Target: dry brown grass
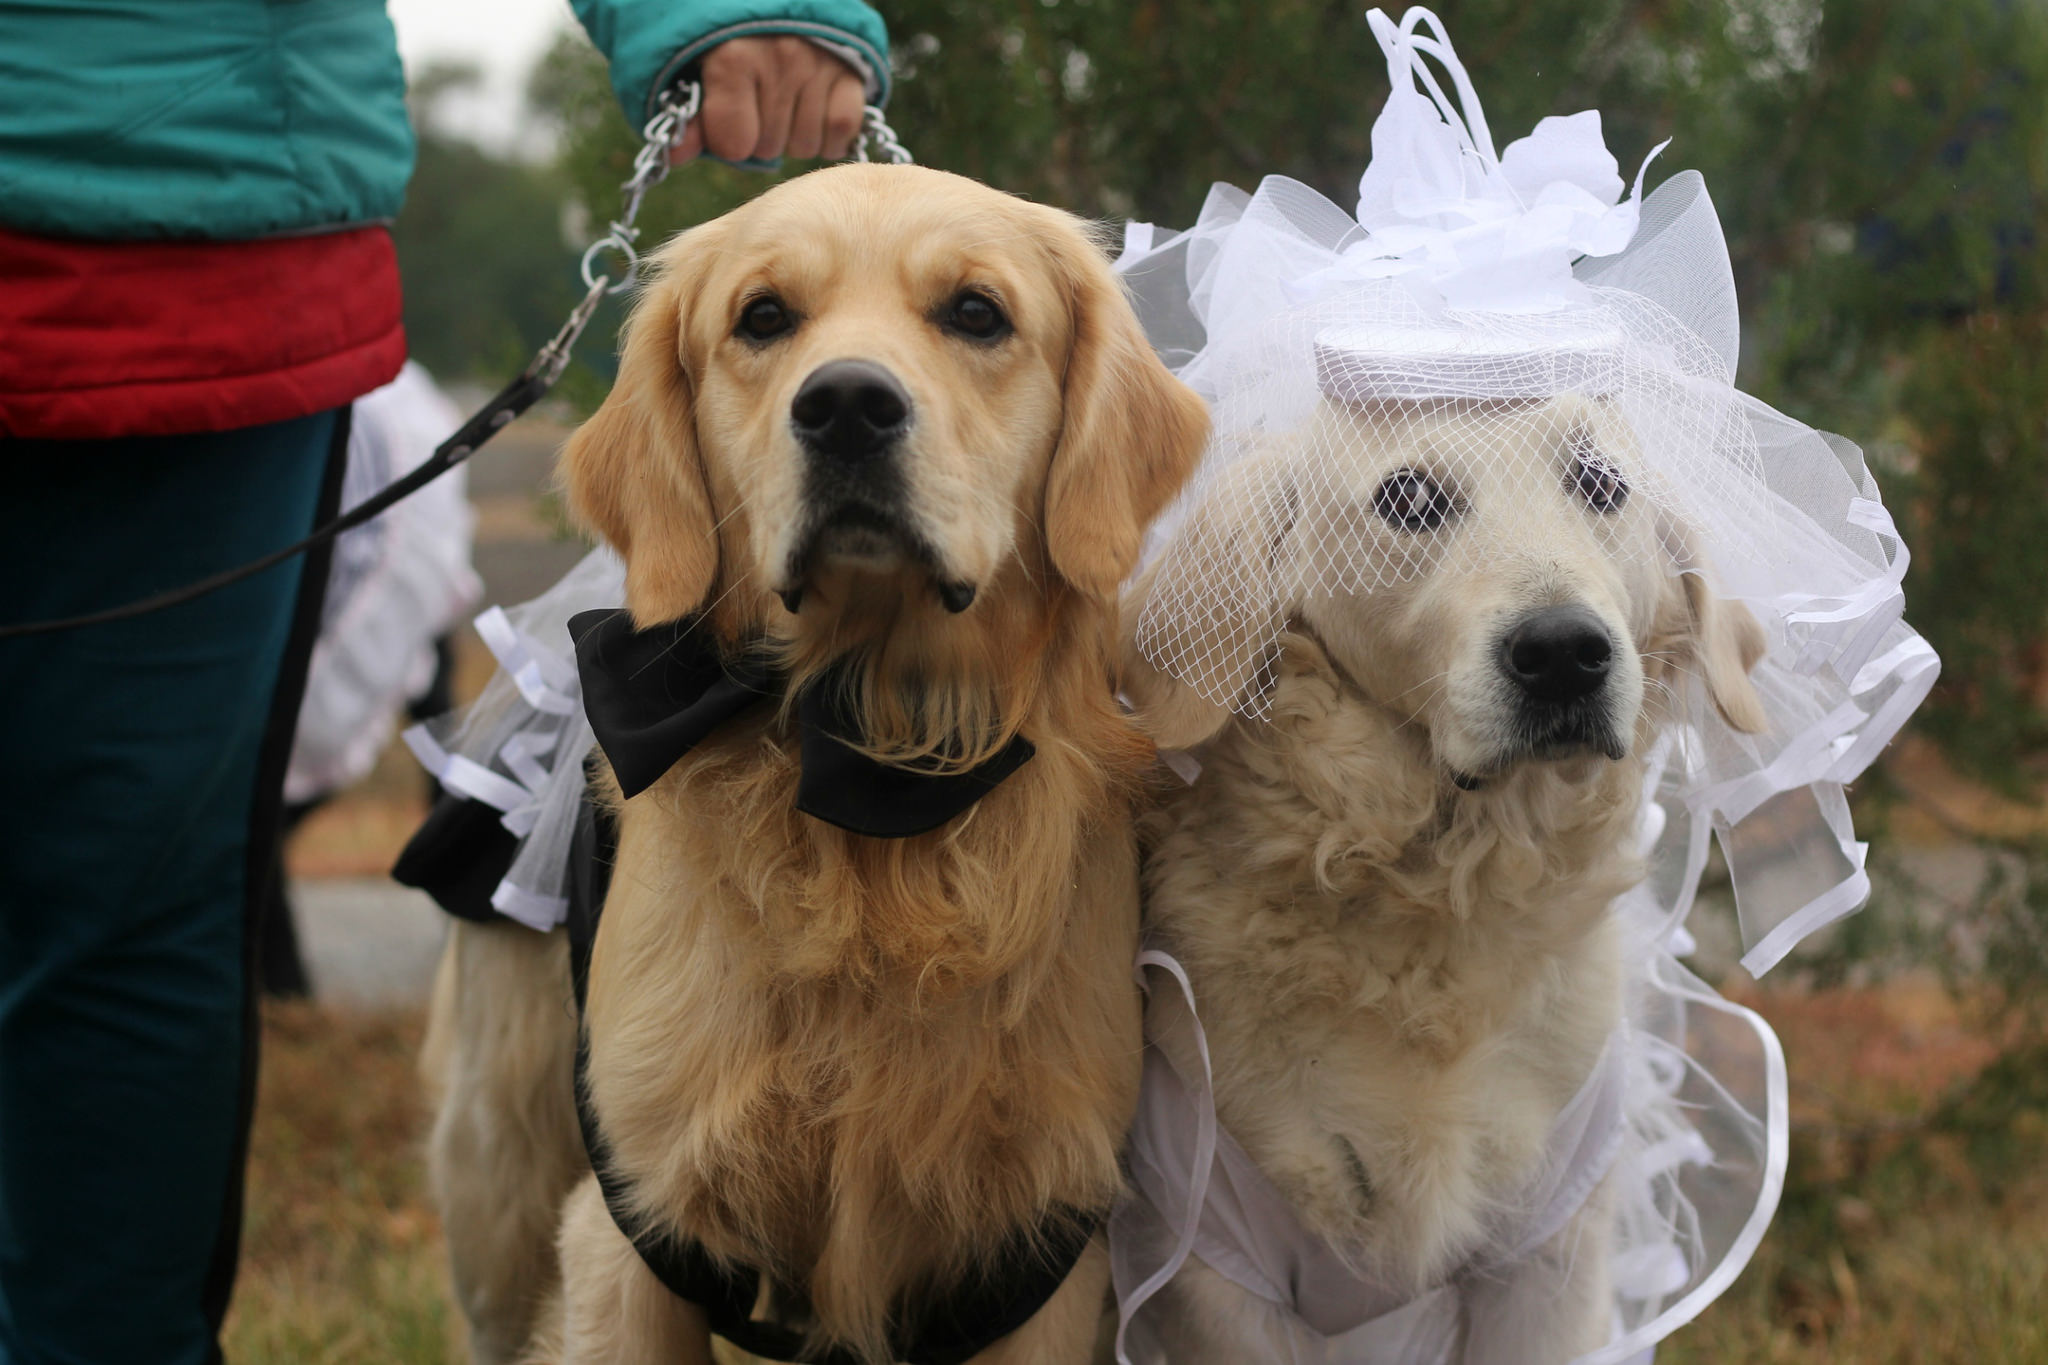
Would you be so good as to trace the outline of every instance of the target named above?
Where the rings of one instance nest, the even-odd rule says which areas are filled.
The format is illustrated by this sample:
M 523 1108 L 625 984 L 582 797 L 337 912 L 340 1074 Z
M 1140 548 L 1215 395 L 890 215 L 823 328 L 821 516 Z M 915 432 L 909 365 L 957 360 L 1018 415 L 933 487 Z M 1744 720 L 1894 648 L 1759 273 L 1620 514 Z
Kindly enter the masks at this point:
M 2048 1358 L 2048 1048 L 1960 1009 L 1933 983 L 1904 982 L 1882 989 L 1752 995 L 1784 1034 L 1796 1091 L 1793 1167 L 1778 1221 L 1748 1272 L 1697 1323 L 1659 1348 L 1659 1365 L 1839 1365 L 2042 1365 Z M 455 1313 L 447 1306 L 439 1229 L 425 1198 L 420 1152 L 423 1115 L 413 1065 L 421 1024 L 416 1014 L 354 1015 L 295 1005 L 267 1012 L 264 1079 L 253 1150 L 243 1272 L 226 1344 L 235 1365 L 439 1364 L 462 1360 Z
M 1794 1131 L 1787 1190 L 1771 1232 L 1743 1277 L 1695 1323 L 1660 1349 L 1659 1365 L 1747 1362 L 1876 1365 L 2040 1365 L 2048 1360 L 2048 1089 L 2048 1047 L 1974 1008 L 1962 1008 L 1934 982 L 1908 980 L 1877 989 L 1750 994 L 1785 1039 L 1793 1092 Z
M 330 1365 L 365 1362 L 435 1365 L 462 1358 L 446 1288 L 440 1231 L 425 1192 L 421 1148 L 423 1109 L 415 1069 L 422 1020 L 414 1013 L 352 1015 L 299 1003 L 266 1007 L 263 1069 L 251 1155 L 242 1270 L 224 1341 L 228 1358 L 239 1365 Z

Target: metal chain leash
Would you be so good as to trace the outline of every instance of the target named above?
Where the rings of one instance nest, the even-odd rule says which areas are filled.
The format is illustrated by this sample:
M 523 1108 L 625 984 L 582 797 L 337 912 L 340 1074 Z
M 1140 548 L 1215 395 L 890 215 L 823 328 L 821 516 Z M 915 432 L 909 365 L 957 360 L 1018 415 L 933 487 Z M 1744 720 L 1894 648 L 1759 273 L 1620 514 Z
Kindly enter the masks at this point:
M 859 163 L 871 162 L 870 145 L 883 161 L 890 164 L 912 164 L 914 159 L 885 119 L 881 109 L 872 105 L 864 107 L 862 128 L 855 145 L 854 156 Z
M 624 200 L 620 217 L 610 222 L 605 234 L 588 244 L 579 267 L 587 291 L 553 339 L 543 348 L 527 371 L 552 385 L 566 368 L 574 345 L 588 325 L 604 297 L 625 292 L 636 284 L 641 260 L 636 248 L 641 229 L 634 225 L 646 193 L 672 170 L 671 155 L 691 120 L 701 111 L 702 87 L 697 81 L 684 81 L 661 94 L 657 113 L 643 128 L 643 144 L 634 159 L 632 176 L 622 184 Z M 889 164 L 910 164 L 914 160 L 878 107 L 866 105 L 852 157 L 863 164 L 878 159 Z M 622 266 L 622 273 L 615 278 L 597 269 L 601 256 L 614 252 Z

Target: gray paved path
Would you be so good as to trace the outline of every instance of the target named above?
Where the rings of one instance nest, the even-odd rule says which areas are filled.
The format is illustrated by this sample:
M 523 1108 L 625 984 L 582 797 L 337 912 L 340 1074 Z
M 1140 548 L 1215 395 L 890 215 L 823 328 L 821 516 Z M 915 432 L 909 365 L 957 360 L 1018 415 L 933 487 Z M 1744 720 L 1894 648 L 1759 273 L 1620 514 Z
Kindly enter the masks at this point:
M 356 1008 L 416 1007 L 425 1004 L 446 930 L 446 918 L 424 894 L 380 878 L 297 880 L 292 889 L 296 928 L 318 999 Z M 1977 849 L 1961 846 L 1950 849 L 1913 849 L 1900 860 L 1915 883 L 1918 913 L 1934 924 L 1970 900 L 1992 870 L 1989 859 Z M 1741 952 L 1725 883 L 1704 888 L 1690 923 L 1701 945 L 1692 965 L 1712 979 L 1732 970 Z
M 291 888 L 295 927 L 317 1000 L 357 1008 L 413 1007 L 426 1003 L 445 930 L 445 917 L 426 895 L 382 878 L 295 880 Z

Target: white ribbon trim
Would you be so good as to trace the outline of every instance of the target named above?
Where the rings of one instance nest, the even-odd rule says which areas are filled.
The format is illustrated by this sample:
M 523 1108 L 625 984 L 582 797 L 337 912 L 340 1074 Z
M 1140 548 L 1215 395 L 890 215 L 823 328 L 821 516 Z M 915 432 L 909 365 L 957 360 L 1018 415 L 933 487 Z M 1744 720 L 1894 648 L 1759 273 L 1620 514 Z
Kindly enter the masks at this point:
M 1774 796 L 1820 781 L 1837 761 L 1832 745 L 1840 737 L 1855 730 L 1868 716 L 1852 699 L 1842 703 L 1789 742 L 1769 765 L 1687 795 L 1687 804 L 1699 818 L 1717 814 L 1730 825 L 1738 823 Z
M 474 627 L 529 705 L 545 713 L 558 716 L 573 716 L 580 708 L 580 682 L 573 666 L 561 655 L 514 626 L 502 608 L 494 606 L 475 617 Z
M 1899 685 L 1869 718 L 1851 742 L 1843 747 L 1826 779 L 1847 784 L 1861 775 L 1884 749 L 1926 697 L 1939 676 L 1939 659 L 1932 647 L 1915 634 L 1864 667 L 1857 675 L 1851 689 L 1859 695 L 1870 692 L 1895 675 L 1900 679 Z
M 1851 681 L 1851 698 L 1808 728 L 1764 768 L 1687 795 L 1686 799 L 1696 818 L 1711 819 L 1716 813 L 1730 825 L 1740 822 L 1774 796 L 1821 782 L 1848 783 L 1866 771 L 1928 694 L 1939 674 L 1939 659 L 1932 647 L 1915 634 L 1860 667 Z M 1784 918 L 1743 954 L 1740 964 L 1757 978 L 1778 964 L 1802 939 L 1851 913 L 1867 901 L 1871 885 L 1864 867 L 1868 845 L 1850 840 L 1838 840 L 1844 856 L 1856 869 L 1853 874 Z M 1894 678 L 1898 680 L 1893 692 L 1870 711 L 1864 709 L 1868 697 Z M 1889 520 L 1880 505 L 1861 499 L 1865 518 Z
M 1777 924 L 1741 957 L 1740 964 L 1754 977 L 1759 978 L 1778 963 L 1804 938 L 1853 912 L 1868 900 L 1871 890 L 1868 874 L 1863 865 L 1867 857 L 1868 843 L 1854 842 L 1845 849 L 1856 869 L 1851 875 Z
M 404 732 L 403 738 L 418 760 L 446 788 L 510 814 L 529 800 L 529 793 L 515 781 L 492 772 L 487 768 L 462 755 L 449 753 L 432 738 L 423 725 L 415 725 Z
M 529 928 L 544 933 L 552 930 L 566 918 L 568 903 L 566 897 L 543 896 L 515 886 L 509 877 L 500 882 L 491 897 L 491 905 L 501 913 Z
M 1134 977 L 1148 996 L 1151 988 L 1144 975 L 1147 967 L 1165 970 L 1176 982 L 1187 1005 L 1190 1025 L 1201 1068 L 1195 1159 L 1181 1225 L 1170 1258 L 1119 1303 L 1119 1323 L 1115 1341 L 1115 1355 L 1118 1365 L 1132 1365 L 1126 1350 L 1126 1333 L 1138 1310 L 1176 1275 L 1188 1260 L 1196 1240 L 1216 1152 L 1218 1126 L 1213 1093 L 1213 1075 L 1206 1035 L 1195 1008 L 1191 983 L 1182 965 L 1171 955 L 1157 949 L 1141 949 L 1134 963 Z M 1172 1054 L 1161 1051 L 1172 1064 Z
M 1747 1265 L 1765 1235 L 1781 1198 L 1788 1161 L 1789 1116 L 1786 1063 L 1781 1045 L 1770 1025 L 1756 1012 L 1717 996 L 1707 996 L 1683 991 L 1688 1001 L 1730 1014 L 1748 1024 L 1757 1037 L 1764 1055 L 1766 1074 L 1766 1153 L 1762 1188 L 1744 1226 L 1718 1264 L 1693 1290 L 1647 1323 L 1599 1349 L 1580 1357 L 1573 1365 L 1620 1365 L 1691 1322 L 1729 1287 Z

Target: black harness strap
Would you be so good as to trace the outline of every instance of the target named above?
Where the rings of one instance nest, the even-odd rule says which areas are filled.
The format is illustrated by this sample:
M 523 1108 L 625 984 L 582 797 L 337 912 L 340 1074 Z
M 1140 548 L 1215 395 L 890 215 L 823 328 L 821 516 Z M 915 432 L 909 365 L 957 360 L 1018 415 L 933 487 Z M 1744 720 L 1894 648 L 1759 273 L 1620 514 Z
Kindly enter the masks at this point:
M 1020 1232 L 977 1274 L 892 1334 L 892 1359 L 912 1365 L 960 1365 L 1025 1324 L 1057 1291 L 1102 1223 L 1102 1213 L 1057 1212 L 1037 1227 Z M 765 1359 L 809 1365 L 873 1365 L 864 1358 L 840 1349 L 809 1351 L 802 1331 L 752 1318 L 761 1286 L 756 1270 L 719 1261 L 695 1241 L 667 1236 L 639 1225 L 625 1181 L 611 1166 L 586 1083 L 587 1044 L 579 1029 L 575 1082 L 577 1113 L 588 1154 L 609 1211 L 645 1265 L 669 1291 L 703 1309 L 713 1331 L 742 1350 Z M 580 1023 L 586 1001 L 589 963 L 617 849 L 616 821 L 586 796 L 580 808 L 571 846 L 567 920 L 573 981 Z

